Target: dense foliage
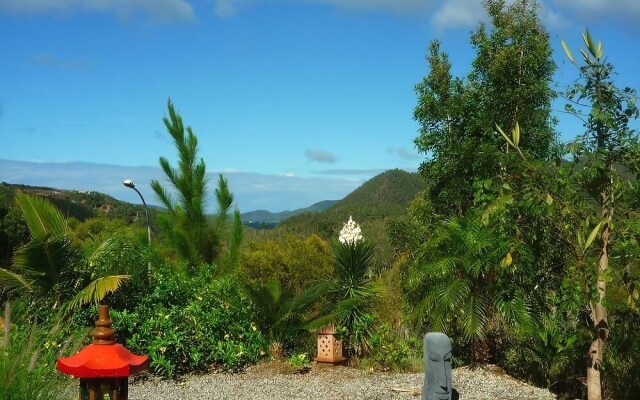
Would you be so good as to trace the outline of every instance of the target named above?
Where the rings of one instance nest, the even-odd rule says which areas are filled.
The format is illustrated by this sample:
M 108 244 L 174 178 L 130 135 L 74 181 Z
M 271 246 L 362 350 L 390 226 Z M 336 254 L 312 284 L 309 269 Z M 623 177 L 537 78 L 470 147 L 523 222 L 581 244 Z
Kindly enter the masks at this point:
M 135 306 L 112 312 L 112 318 L 120 339 L 133 352 L 150 355 L 150 369 L 161 375 L 170 376 L 195 371 L 204 371 L 214 367 L 233 371 L 258 360 L 264 353 L 266 341 L 255 323 L 250 299 L 236 279 L 230 276 L 215 279 L 203 269 L 202 275 L 191 277 L 177 273 L 164 265 L 155 273 L 153 289 Z

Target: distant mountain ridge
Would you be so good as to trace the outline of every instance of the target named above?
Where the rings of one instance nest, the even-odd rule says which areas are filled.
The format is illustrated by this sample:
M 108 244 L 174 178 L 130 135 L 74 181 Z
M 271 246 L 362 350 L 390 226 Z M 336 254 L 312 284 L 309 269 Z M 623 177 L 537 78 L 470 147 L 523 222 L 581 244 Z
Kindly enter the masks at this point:
M 408 204 L 426 185 L 419 174 L 397 169 L 384 172 L 372 178 L 341 200 L 324 200 L 307 207 L 294 210 L 273 213 L 265 210 L 258 210 L 240 214 L 244 225 L 260 228 L 272 228 L 276 226 L 286 231 L 307 234 L 315 233 L 328 238 L 337 234 L 346 220 L 351 216 L 364 227 L 376 230 L 381 229 L 388 218 L 403 214 Z M 2 182 L 0 186 L 0 203 L 11 203 L 16 189 L 46 197 L 54 203 L 65 216 L 77 218 L 81 221 L 98 215 L 105 215 L 109 217 L 125 217 L 130 218 L 144 212 L 143 205 L 128 203 L 96 191 L 68 190 L 37 186 L 32 186 Z M 151 214 L 162 212 L 162 208 L 148 207 Z
M 266 210 L 259 210 L 243 213 L 241 215 L 241 219 L 243 223 L 255 223 L 276 224 L 296 215 L 305 213 L 320 212 L 329 208 L 339 201 L 337 200 L 324 200 L 305 208 L 302 208 L 291 211 L 288 210 L 274 213 Z

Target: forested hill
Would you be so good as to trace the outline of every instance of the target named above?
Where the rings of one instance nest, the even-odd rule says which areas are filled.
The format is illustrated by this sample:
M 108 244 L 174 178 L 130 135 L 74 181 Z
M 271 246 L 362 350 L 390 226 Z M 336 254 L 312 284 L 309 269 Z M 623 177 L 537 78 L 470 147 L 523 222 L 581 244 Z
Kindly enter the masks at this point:
M 144 213 L 144 209 L 142 205 L 136 205 L 118 200 L 108 195 L 95 191 L 67 190 L 45 187 L 32 186 L 2 182 L 0 185 L 0 208 L 7 208 L 12 203 L 16 190 L 21 190 L 24 192 L 41 196 L 46 198 L 56 205 L 57 208 L 67 217 L 74 217 L 81 221 L 100 215 L 105 215 L 111 218 L 122 217 L 128 217 L 140 213 Z
M 363 233 L 373 237 L 385 232 L 377 232 L 384 229 L 384 223 L 388 218 L 403 214 L 407 206 L 417 193 L 425 188 L 425 183 L 419 174 L 396 169 L 387 171 L 371 179 L 328 209 L 318 213 L 308 213 L 295 216 L 282 222 L 276 229 L 282 231 L 305 235 L 315 233 L 325 238 L 337 237 L 342 226 L 351 215 L 363 228 Z

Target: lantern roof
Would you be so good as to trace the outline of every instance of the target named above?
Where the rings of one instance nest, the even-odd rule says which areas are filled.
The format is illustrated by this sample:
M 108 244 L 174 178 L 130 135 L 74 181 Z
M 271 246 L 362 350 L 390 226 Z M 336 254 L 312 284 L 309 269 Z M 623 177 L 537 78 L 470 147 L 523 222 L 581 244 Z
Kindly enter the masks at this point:
M 114 342 L 113 337 L 115 332 L 111 327 L 111 323 L 108 306 L 100 305 L 99 310 L 99 318 L 96 324 L 96 328 L 92 330 L 91 335 L 94 339 L 93 343 L 87 346 L 73 356 L 58 359 L 57 368 L 60 372 L 81 378 L 127 377 L 147 369 L 148 357 L 134 355 L 122 345 Z

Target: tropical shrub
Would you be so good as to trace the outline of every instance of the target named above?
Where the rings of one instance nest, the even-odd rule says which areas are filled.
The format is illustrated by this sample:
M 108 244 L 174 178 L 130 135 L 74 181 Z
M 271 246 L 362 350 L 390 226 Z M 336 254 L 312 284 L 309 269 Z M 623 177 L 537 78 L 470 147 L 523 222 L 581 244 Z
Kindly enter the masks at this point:
M 259 320 L 258 326 L 268 340 L 270 354 L 274 357 L 281 357 L 297 348 L 307 347 L 314 337 L 306 327 L 306 315 L 315 304 L 317 298 L 312 290 L 306 291 L 295 296 L 293 291 L 281 285 L 280 281 L 275 279 L 257 287 L 246 287 L 253 301 Z
M 329 243 L 314 234 L 305 238 L 301 238 L 292 234 L 286 234 L 277 239 L 257 240 L 248 241 L 242 250 L 239 274 L 249 287 L 260 286 L 277 279 L 284 288 L 298 294 L 305 290 L 311 283 L 329 275 L 332 269 L 331 260 L 331 252 Z
M 164 267 L 155 276 L 156 285 L 151 293 L 143 299 L 137 307 L 129 310 L 112 311 L 112 319 L 120 341 L 135 353 L 146 354 L 151 358 L 150 370 L 164 376 L 174 376 L 188 372 L 203 371 L 212 368 L 234 371 L 258 360 L 265 352 L 267 342 L 255 323 L 251 302 L 236 278 L 229 276 L 213 279 L 208 268 L 201 268 L 199 275 L 190 278 Z
M 85 257 L 78 245 L 72 241 L 66 221 L 58 209 L 46 199 L 18 191 L 16 195 L 16 203 L 22 212 L 29 230 L 31 241 L 15 250 L 12 265 L 7 269 L 0 269 L 0 288 L 10 293 L 16 293 L 29 296 L 47 306 L 57 309 L 64 305 L 72 309 L 84 303 L 100 301 L 107 294 L 116 290 L 128 276 L 122 275 L 102 275 L 91 277 L 89 270 L 91 259 L 109 248 L 107 245 L 99 247 L 93 254 Z
M 371 351 L 368 357 L 376 363 L 376 367 L 383 371 L 406 372 L 415 372 L 421 370 L 422 364 L 422 341 L 418 338 L 403 334 L 402 329 L 394 329 L 387 323 L 377 327 L 374 334 L 371 337 Z
M 432 235 L 419 249 L 417 258 L 411 267 L 407 280 L 408 297 L 415 306 L 413 313 L 414 320 L 425 332 L 434 330 L 446 333 L 453 337 L 460 336 L 462 340 L 471 343 L 472 359 L 474 363 L 486 362 L 490 359 L 489 336 L 504 325 L 511 326 L 521 326 L 529 321 L 527 284 L 529 275 L 520 260 L 527 257 L 527 251 L 512 239 L 498 235 L 492 226 L 483 224 L 478 216 L 471 215 L 461 218 L 454 218 L 434 225 Z

